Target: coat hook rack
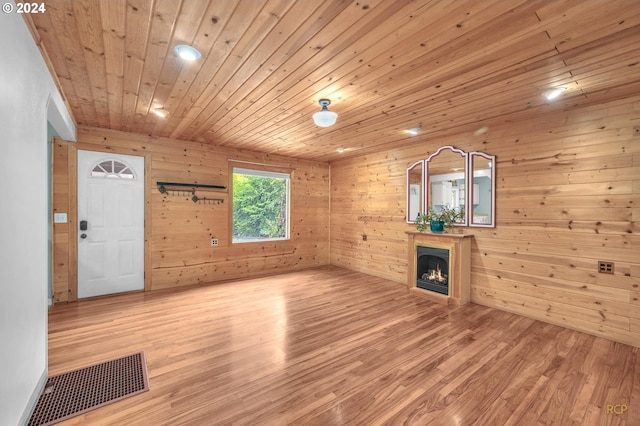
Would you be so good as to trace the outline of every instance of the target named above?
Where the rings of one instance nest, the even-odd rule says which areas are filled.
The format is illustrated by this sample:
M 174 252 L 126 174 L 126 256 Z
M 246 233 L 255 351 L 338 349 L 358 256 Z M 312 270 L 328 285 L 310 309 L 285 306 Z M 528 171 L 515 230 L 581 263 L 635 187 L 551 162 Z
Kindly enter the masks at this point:
M 224 199 L 220 198 L 199 197 L 196 193 L 196 189 L 200 188 L 204 189 L 223 190 L 227 187 L 216 185 L 209 185 L 193 183 L 162 182 L 158 180 L 157 185 L 159 192 L 163 194 L 180 195 L 191 195 L 191 199 L 194 203 L 217 204 L 224 203 Z
M 199 197 L 195 194 L 194 190 L 191 200 L 195 203 L 215 204 L 219 204 L 224 203 L 224 199 L 216 198 Z

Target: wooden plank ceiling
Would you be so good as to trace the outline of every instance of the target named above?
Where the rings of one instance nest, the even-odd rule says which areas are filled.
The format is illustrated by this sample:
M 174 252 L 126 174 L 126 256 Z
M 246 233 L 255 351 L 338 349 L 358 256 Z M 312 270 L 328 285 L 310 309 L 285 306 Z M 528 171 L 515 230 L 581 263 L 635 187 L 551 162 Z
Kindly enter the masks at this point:
M 419 141 L 453 133 L 473 132 L 498 121 L 514 120 L 552 109 L 561 110 L 640 93 L 640 0 L 473 0 L 354 0 L 46 0 L 46 13 L 26 16 L 78 124 L 326 161 L 415 142 L 405 129 L 420 127 Z M 327 128 L 316 127 L 310 119 L 322 97 L 333 101 L 329 109 L 339 113 L 337 125 Z M 191 44 L 202 52 L 202 58 L 192 63 L 181 61 L 173 51 L 176 44 Z M 556 85 L 568 88 L 562 98 L 551 103 L 540 94 Z M 169 114 L 163 119 L 149 112 L 155 107 L 163 107 Z

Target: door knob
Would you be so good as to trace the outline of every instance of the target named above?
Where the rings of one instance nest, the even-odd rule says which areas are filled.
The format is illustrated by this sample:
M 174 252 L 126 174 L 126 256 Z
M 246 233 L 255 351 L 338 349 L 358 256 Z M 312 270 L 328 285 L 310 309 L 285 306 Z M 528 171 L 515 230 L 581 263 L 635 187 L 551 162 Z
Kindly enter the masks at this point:
M 83 239 L 87 238 L 87 235 L 84 233 L 79 236 Z

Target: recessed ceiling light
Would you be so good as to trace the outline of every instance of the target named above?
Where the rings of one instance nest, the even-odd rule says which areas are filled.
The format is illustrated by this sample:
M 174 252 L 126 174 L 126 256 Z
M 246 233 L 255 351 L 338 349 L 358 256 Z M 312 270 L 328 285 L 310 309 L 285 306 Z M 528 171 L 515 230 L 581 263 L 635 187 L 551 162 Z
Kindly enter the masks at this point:
M 337 150 L 338 153 L 342 153 L 345 152 L 345 148 L 341 147 L 340 146 Z
M 420 129 L 418 128 L 411 128 L 404 131 L 408 134 L 414 136 L 419 134 Z
M 152 108 L 152 110 L 151 110 L 155 115 L 159 117 L 164 118 L 167 116 L 168 112 L 164 108 L 160 107 L 161 108 Z
M 488 132 L 489 129 L 488 126 L 484 126 L 482 127 L 481 127 L 474 132 L 474 136 L 479 136 L 484 134 Z
M 552 100 L 558 98 L 561 94 L 567 90 L 567 88 L 565 87 L 557 87 L 544 92 L 543 95 L 547 100 Z
M 174 49 L 175 53 L 181 58 L 188 61 L 194 61 L 201 57 L 201 53 L 195 48 L 191 46 L 187 45 L 176 45 Z

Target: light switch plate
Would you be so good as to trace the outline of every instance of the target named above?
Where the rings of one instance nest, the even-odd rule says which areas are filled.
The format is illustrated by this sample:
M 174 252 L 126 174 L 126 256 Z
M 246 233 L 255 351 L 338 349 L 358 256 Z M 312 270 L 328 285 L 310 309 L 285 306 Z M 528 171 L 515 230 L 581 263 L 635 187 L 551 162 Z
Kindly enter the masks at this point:
M 67 223 L 67 213 L 54 213 L 54 223 Z

